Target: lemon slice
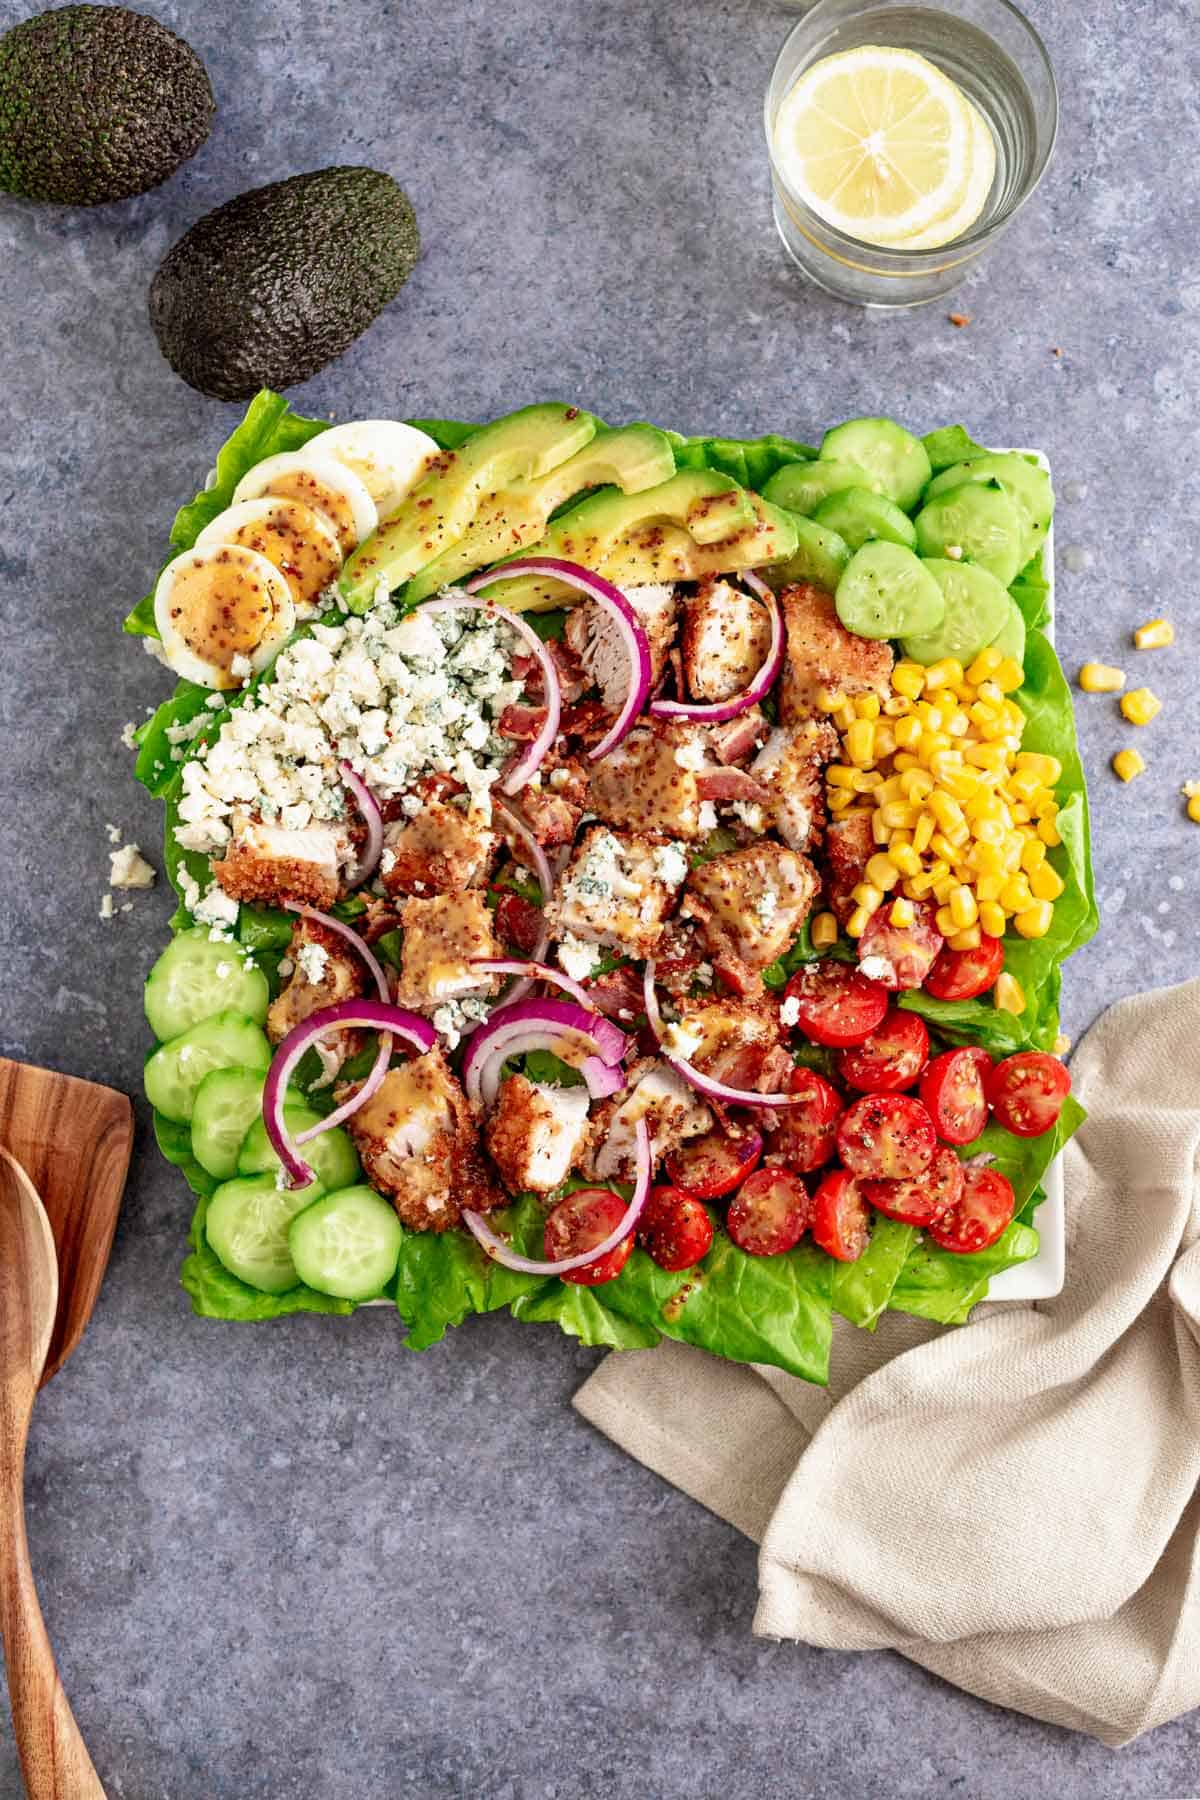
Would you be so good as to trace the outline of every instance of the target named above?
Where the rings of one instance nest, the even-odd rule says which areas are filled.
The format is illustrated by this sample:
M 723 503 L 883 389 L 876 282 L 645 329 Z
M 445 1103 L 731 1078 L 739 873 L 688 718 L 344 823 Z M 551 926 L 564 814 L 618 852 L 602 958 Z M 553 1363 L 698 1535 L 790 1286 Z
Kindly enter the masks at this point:
M 774 150 L 781 173 L 811 209 L 844 234 L 881 246 L 903 248 L 921 234 L 935 234 L 944 223 L 962 233 L 962 220 L 978 195 L 975 157 L 994 147 L 985 121 L 979 138 L 967 95 L 937 67 L 915 52 L 894 47 L 866 45 L 825 57 L 804 70 L 781 104 L 774 127 Z M 991 176 L 977 205 L 982 210 Z
M 911 250 L 927 250 L 948 245 L 966 234 L 982 215 L 994 181 L 997 156 L 995 138 L 987 120 L 967 95 L 963 95 L 971 117 L 972 135 L 968 187 L 958 210 L 904 240 L 900 247 Z

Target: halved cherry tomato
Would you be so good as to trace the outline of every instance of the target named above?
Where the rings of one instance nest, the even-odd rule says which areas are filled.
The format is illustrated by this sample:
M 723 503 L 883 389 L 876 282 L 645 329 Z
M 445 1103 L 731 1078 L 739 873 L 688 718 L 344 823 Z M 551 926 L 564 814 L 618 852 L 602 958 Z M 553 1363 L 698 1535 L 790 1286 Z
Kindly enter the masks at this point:
M 666 1156 L 666 1169 L 672 1183 L 700 1200 L 721 1198 L 735 1191 L 756 1166 L 762 1153 L 762 1144 L 758 1134 L 752 1132 L 742 1136 L 716 1129 L 688 1141 Z
M 818 1186 L 813 1198 L 812 1234 L 815 1242 L 831 1256 L 842 1262 L 853 1262 L 862 1255 L 869 1241 L 870 1231 L 869 1215 L 860 1184 L 847 1169 L 838 1169 L 827 1174 Z
M 947 946 L 940 951 L 925 980 L 925 991 L 935 998 L 945 1001 L 963 1001 L 975 998 L 992 988 L 1003 968 L 1004 952 L 1002 939 L 982 933 L 979 947 L 967 950 L 954 950 Z
M 917 1014 L 890 1007 L 881 1025 L 860 1045 L 840 1051 L 837 1061 L 838 1073 L 849 1086 L 866 1093 L 899 1091 L 914 1085 L 928 1061 L 929 1035 L 924 1022 Z
M 952 1149 L 939 1147 L 927 1172 L 918 1178 L 907 1180 L 865 1181 L 862 1185 L 867 1200 L 888 1217 L 903 1223 L 924 1227 L 943 1217 L 962 1197 L 964 1182 L 963 1166 Z
M 885 903 L 874 912 L 858 941 L 857 950 L 861 970 L 872 980 L 893 991 L 916 989 L 921 986 L 945 942 L 936 925 L 936 908 L 930 901 L 918 900 L 913 903 L 914 919 L 911 925 L 902 927 L 891 923 L 890 907 Z
M 887 1010 L 887 995 L 884 989 L 847 964 L 830 960 L 805 965 L 790 980 L 785 991 L 785 1000 L 796 1000 L 799 1006 L 798 1025 L 812 1042 L 836 1048 L 859 1044 L 879 1026 Z
M 759 1256 L 777 1255 L 793 1248 L 803 1235 L 810 1221 L 812 1204 L 808 1191 L 801 1179 L 785 1168 L 762 1168 L 750 1176 L 730 1203 L 727 1216 L 727 1228 L 732 1241 L 749 1254 Z
M 592 1188 L 576 1190 L 557 1203 L 547 1216 L 544 1228 L 544 1255 L 547 1260 L 566 1260 L 599 1244 L 615 1229 L 627 1209 L 625 1201 L 612 1191 Z M 563 1274 L 560 1279 L 571 1284 L 593 1286 L 612 1280 L 620 1273 L 632 1250 L 634 1238 L 632 1232 L 611 1251 L 593 1263 Z
M 965 1145 L 974 1141 L 987 1125 L 988 1109 L 986 1085 L 992 1066 L 989 1054 L 979 1045 L 948 1050 L 932 1060 L 921 1079 L 919 1096 L 933 1118 L 938 1135 L 948 1145 Z
M 842 1117 L 837 1134 L 837 1148 L 843 1164 L 855 1175 L 871 1179 L 903 1179 L 919 1177 L 930 1167 L 937 1144 L 933 1122 L 923 1104 L 907 1096 L 886 1093 L 868 1096 L 853 1103 Z
M 678 1187 L 662 1186 L 652 1189 L 637 1227 L 637 1239 L 660 1268 L 674 1272 L 692 1267 L 706 1255 L 713 1241 L 713 1226 L 706 1210 L 698 1198 Z
M 1064 1064 L 1056 1057 L 1044 1052 L 1020 1052 L 1003 1060 L 992 1069 L 987 1086 L 987 1096 L 998 1122 L 1015 1135 L 1029 1137 L 1040 1135 L 1055 1126 L 1071 1086 L 1071 1078 Z
M 843 1110 L 842 1098 L 829 1082 L 817 1073 L 804 1067 L 796 1067 L 787 1083 L 791 1093 L 804 1096 L 805 1104 L 778 1113 L 780 1125 L 768 1135 L 768 1159 L 773 1164 L 781 1164 L 797 1173 L 812 1172 L 831 1160 L 835 1152 L 837 1125 Z
M 964 1168 L 964 1187 L 962 1196 L 946 1215 L 930 1224 L 928 1233 L 940 1247 L 957 1254 L 972 1254 L 987 1248 L 999 1239 L 1011 1221 L 1015 1210 L 1014 1190 L 1006 1177 L 991 1167 L 978 1166 Z
M 543 923 L 543 914 L 539 908 L 521 896 L 510 891 L 500 891 L 495 911 L 495 925 L 497 933 L 503 941 L 525 955 L 531 955 L 538 943 Z

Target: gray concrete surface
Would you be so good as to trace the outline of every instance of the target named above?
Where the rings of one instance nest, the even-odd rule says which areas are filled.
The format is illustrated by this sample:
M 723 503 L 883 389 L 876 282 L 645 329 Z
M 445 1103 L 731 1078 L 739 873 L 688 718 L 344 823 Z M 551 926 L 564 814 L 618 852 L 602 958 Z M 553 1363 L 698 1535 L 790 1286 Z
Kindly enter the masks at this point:
M 1184 820 L 1179 784 L 1200 775 L 1195 579 L 1200 471 L 1194 424 L 1200 313 L 1196 9 L 1177 0 L 1032 0 L 1059 70 L 1066 118 L 1046 188 L 957 300 L 973 322 L 956 331 L 941 306 L 896 317 L 852 312 L 807 290 L 783 259 L 769 221 L 760 99 L 788 15 L 756 0 L 515 0 L 504 6 L 453 0 L 158 0 L 210 66 L 221 108 L 211 143 L 165 191 L 87 216 L 0 202 L 3 789 L 3 1051 L 136 1090 L 145 1044 L 139 993 L 171 906 L 163 888 L 101 925 L 109 820 L 156 854 L 157 809 L 135 785 L 119 731 L 161 697 L 163 676 L 117 628 L 157 565 L 175 502 L 190 492 L 236 414 L 185 389 L 160 358 L 146 321 L 145 286 L 165 247 L 198 215 L 243 187 L 330 162 L 368 160 L 393 171 L 413 193 L 426 252 L 403 296 L 346 357 L 293 397 L 335 415 L 492 414 L 535 398 L 572 397 L 613 419 L 643 415 L 686 429 L 814 434 L 842 416 L 880 409 L 922 428 L 961 419 L 985 440 L 1045 446 L 1064 492 L 1058 544 L 1081 569 L 1062 576 L 1060 627 L 1063 656 L 1134 663 L 1166 704 L 1139 742 L 1151 771 L 1122 790 L 1105 764 L 1127 738 L 1109 699 L 1082 702 L 1106 929 L 1067 974 L 1067 1028 L 1076 1033 L 1114 996 L 1200 971 L 1200 829 Z M 1200 1789 L 1200 1721 L 1183 1720 L 1120 1754 L 965 1698 L 891 1655 L 844 1656 L 754 1642 L 752 1547 L 578 1423 L 567 1403 L 594 1357 L 566 1340 L 501 1319 L 478 1322 L 418 1360 L 387 1313 L 240 1329 L 195 1321 L 175 1280 L 190 1199 L 142 1136 L 105 1288 L 85 1343 L 39 1404 L 29 1456 L 29 1533 L 64 1677 L 110 1794 L 123 1800 L 357 1800 L 399 1794 L 433 1797 L 968 1796 L 972 1800 L 1162 1800 Z M 1137 658 L 1125 646 L 1131 625 L 1165 609 L 1185 640 L 1174 654 Z M 0 1796 L 20 1793 L 8 1720 L 0 1721 Z M 0 25 L 27 8 L 0 0 Z

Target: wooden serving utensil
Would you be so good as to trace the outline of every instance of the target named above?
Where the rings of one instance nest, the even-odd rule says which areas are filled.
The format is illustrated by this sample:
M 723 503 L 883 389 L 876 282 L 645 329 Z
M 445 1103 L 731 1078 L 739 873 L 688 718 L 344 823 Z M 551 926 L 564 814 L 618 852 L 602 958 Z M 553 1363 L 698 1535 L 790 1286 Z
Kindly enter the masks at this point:
M 34 1586 L 24 1522 L 24 1460 L 30 1417 L 37 1388 L 60 1367 L 82 1336 L 99 1288 L 111 1245 L 132 1143 L 132 1111 L 125 1096 L 88 1082 L 0 1059 L 0 1184 L 0 1621 L 17 1745 L 30 1800 L 104 1800 L 104 1792 L 62 1688 Z

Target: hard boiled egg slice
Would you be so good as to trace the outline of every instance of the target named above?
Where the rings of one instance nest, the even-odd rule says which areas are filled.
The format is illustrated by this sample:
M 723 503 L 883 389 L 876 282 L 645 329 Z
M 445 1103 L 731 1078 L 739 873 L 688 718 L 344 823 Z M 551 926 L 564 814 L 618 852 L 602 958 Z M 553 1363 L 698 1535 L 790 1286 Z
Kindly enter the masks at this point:
M 324 514 L 334 526 L 343 552 L 348 552 L 372 533 L 378 521 L 378 512 L 367 488 L 356 474 L 332 456 L 323 455 L 315 448 L 283 453 L 265 459 L 246 473 L 233 492 L 234 503 L 270 495 L 298 500 Z
M 155 592 L 155 618 L 167 662 L 180 675 L 199 684 L 224 691 L 239 688 L 252 672 L 258 671 L 295 627 L 295 607 L 286 577 L 263 554 L 239 544 L 218 544 L 190 549 L 174 559 L 161 573 Z
M 370 493 L 381 519 L 389 515 L 440 454 L 438 445 L 427 433 L 397 420 L 366 420 L 343 423 L 321 434 L 317 446 L 321 455 L 330 455 L 358 476 Z
M 335 529 L 327 517 L 302 501 L 267 494 L 262 499 L 242 501 L 220 512 L 197 537 L 197 548 L 226 544 L 239 545 L 264 555 L 286 578 L 299 616 L 305 616 L 315 609 L 320 593 L 336 578 L 344 561 Z

